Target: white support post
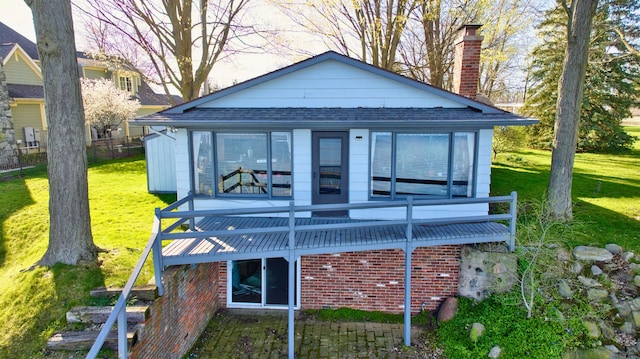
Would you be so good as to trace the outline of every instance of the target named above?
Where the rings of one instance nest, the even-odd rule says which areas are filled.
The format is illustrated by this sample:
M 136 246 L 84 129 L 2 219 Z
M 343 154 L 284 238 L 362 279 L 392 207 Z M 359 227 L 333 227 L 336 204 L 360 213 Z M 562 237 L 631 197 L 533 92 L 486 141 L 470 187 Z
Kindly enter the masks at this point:
M 413 216 L 412 212 L 413 208 L 413 197 L 409 195 L 408 200 L 406 217 L 407 219 L 406 237 L 405 256 L 405 271 L 404 316 L 404 342 L 405 346 L 411 346 L 411 276 L 412 272 L 411 267 L 412 255 L 413 247 L 412 243 Z
M 405 272 L 404 315 L 404 346 L 411 346 L 411 272 L 412 250 L 408 241 L 405 250 Z
M 288 274 L 288 359 L 295 359 L 295 318 L 294 320 L 295 312 L 294 313 L 295 306 L 295 263 L 296 259 L 294 256 L 294 251 L 290 249 L 289 253 Z
M 289 208 L 289 245 L 288 268 L 288 359 L 295 359 L 295 322 L 294 318 L 295 314 L 294 310 L 295 308 L 295 228 L 295 205 L 293 201 L 290 201 Z
M 118 314 L 118 320 L 117 318 L 118 326 L 118 359 L 128 359 L 128 352 L 127 329 L 127 323 L 126 304 Z

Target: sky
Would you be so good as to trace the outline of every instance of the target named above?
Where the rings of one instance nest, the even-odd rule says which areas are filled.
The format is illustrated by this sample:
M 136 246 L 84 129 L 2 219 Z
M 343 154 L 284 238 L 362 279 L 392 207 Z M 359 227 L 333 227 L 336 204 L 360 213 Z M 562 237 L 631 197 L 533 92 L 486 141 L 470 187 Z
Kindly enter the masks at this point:
M 262 55 L 243 55 L 242 57 L 234 59 L 233 63 L 220 63 L 215 65 L 211 75 L 212 82 L 219 86 L 224 87 L 249 79 L 291 64 L 294 61 L 276 57 L 268 54 Z M 24 0 L 0 0 L 0 21 L 18 32 L 29 39 L 35 42 L 35 32 L 30 8 L 25 4 Z M 81 39 L 76 36 L 77 51 L 84 51 L 83 45 L 80 43 Z

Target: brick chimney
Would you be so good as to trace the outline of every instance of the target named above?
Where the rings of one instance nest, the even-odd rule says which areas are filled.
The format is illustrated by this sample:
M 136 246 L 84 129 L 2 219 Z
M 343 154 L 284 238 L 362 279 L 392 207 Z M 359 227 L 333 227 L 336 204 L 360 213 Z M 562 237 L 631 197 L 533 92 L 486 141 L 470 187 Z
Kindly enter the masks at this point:
M 469 24 L 459 28 L 454 47 L 454 59 L 453 76 L 452 91 L 458 94 L 475 100 L 478 90 L 480 62 L 480 53 L 483 36 L 477 35 L 478 30 L 483 25 Z

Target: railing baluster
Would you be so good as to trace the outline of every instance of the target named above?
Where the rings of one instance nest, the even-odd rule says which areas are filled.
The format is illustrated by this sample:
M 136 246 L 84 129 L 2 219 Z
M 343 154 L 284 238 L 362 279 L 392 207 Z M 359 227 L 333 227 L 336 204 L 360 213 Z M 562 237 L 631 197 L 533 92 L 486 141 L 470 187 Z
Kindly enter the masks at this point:
M 517 192 L 513 191 L 511 194 L 512 199 L 510 203 L 510 213 L 511 217 L 510 224 L 509 229 L 510 227 L 510 233 L 511 237 L 509 243 L 509 248 L 512 253 L 515 249 L 516 224 L 517 220 Z

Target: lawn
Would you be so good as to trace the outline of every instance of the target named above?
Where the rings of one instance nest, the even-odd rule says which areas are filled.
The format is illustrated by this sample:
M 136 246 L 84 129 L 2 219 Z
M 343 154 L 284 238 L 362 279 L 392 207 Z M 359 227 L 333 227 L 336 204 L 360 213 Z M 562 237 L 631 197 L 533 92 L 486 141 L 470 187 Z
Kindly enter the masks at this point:
M 572 245 L 583 244 L 603 245 L 612 242 L 640 253 L 640 172 L 640 141 L 636 141 L 634 150 L 623 154 L 600 154 L 580 153 L 576 155 L 572 189 L 575 222 L 572 224 L 574 236 L 567 241 Z M 507 194 L 514 190 L 518 192 L 519 202 L 535 200 L 542 201 L 548 182 L 551 159 L 549 151 L 532 150 L 526 149 L 518 152 L 499 154 L 492 167 L 492 195 Z M 640 138 L 640 127 L 626 127 L 627 132 Z
M 98 286 L 122 286 L 128 278 L 150 234 L 154 208 L 162 207 L 175 200 L 175 196 L 157 196 L 147 193 L 145 163 L 143 157 L 139 157 L 94 165 L 89 168 L 89 194 L 94 242 L 104 251 L 99 255 L 100 266 L 88 265 L 80 268 L 58 265 L 50 269 L 39 267 L 29 270 L 45 252 L 48 240 L 48 186 L 45 169 L 32 169 L 24 178 L 1 182 L 2 204 L 0 208 L 0 312 L 0 358 L 40 358 L 49 335 L 65 326 L 65 313 L 71 306 L 86 304 L 89 298 L 88 291 Z M 147 266 L 139 279 L 146 282 L 152 276 L 152 268 Z
M 29 270 L 45 251 L 48 238 L 48 194 L 46 172 L 42 169 L 30 170 L 24 178 L 0 182 L 2 205 L 0 209 L 0 325 L 0 358 L 42 358 L 47 338 L 54 332 L 65 327 L 65 313 L 71 306 L 89 303 L 88 290 L 98 286 L 120 286 L 125 283 L 149 236 L 154 208 L 163 206 L 175 200 L 175 196 L 155 196 L 147 193 L 145 163 L 142 157 L 92 165 L 89 170 L 89 192 L 94 240 L 102 250 L 99 266 L 89 265 L 78 268 L 60 265 L 50 268 L 37 267 Z M 617 155 L 597 154 L 577 154 L 573 189 L 574 190 L 576 229 L 570 243 L 601 244 L 615 242 L 639 253 L 640 219 L 640 142 L 631 153 Z M 499 155 L 493 168 L 492 195 L 499 195 L 517 190 L 521 201 L 542 199 L 546 188 L 550 162 L 550 152 L 524 150 L 519 152 Z M 151 268 L 147 265 L 139 281 L 144 282 L 151 277 Z M 627 128 L 633 135 L 640 136 L 640 127 Z

